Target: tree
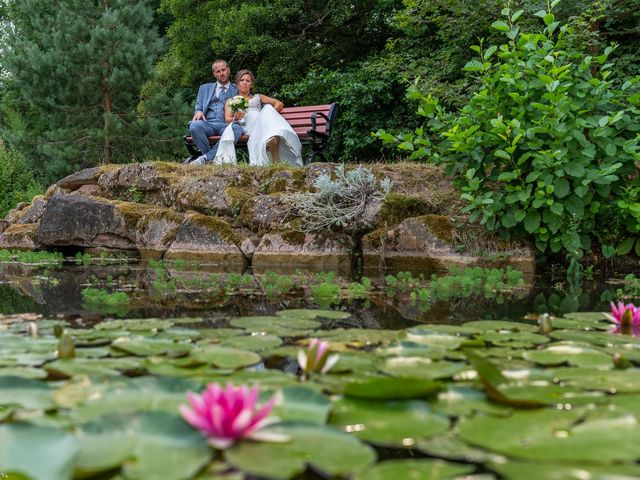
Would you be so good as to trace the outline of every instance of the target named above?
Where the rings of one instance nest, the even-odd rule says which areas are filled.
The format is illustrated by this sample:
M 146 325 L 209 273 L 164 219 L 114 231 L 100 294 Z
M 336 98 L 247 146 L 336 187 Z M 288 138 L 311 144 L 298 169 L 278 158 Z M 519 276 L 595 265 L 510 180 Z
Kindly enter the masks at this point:
M 151 76 L 154 63 L 161 52 L 162 42 L 153 24 L 153 13 L 146 2 L 126 0 L 62 0 L 54 3 L 41 0 L 23 0 L 5 5 L 4 20 L 6 43 L 0 62 L 7 72 L 5 89 L 2 100 L 3 134 L 9 145 L 25 153 L 33 165 L 46 171 L 49 180 L 79 168 L 103 163 L 128 161 L 141 155 L 145 147 L 141 144 L 143 129 L 136 112 L 140 87 Z

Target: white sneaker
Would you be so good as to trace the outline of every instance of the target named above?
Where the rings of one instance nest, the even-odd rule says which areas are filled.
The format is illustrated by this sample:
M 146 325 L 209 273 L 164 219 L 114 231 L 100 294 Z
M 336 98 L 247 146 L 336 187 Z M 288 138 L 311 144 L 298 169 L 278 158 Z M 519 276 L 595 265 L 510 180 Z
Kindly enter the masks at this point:
M 206 156 L 204 155 L 202 155 L 189 163 L 189 165 L 204 165 L 209 162 Z

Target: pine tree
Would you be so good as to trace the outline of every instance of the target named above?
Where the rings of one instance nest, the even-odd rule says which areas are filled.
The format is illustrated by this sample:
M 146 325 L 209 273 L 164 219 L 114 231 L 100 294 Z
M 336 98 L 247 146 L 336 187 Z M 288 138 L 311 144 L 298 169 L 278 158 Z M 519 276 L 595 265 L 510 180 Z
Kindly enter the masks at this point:
M 141 85 L 151 77 L 154 63 L 161 51 L 162 42 L 153 23 L 153 11 L 145 0 L 22 0 L 6 4 L 4 23 L 6 39 L 1 62 L 7 73 L 3 103 L 3 130 L 10 143 L 27 154 L 34 166 L 43 169 L 51 179 L 83 167 L 113 162 L 127 162 L 140 154 L 140 122 L 136 112 Z

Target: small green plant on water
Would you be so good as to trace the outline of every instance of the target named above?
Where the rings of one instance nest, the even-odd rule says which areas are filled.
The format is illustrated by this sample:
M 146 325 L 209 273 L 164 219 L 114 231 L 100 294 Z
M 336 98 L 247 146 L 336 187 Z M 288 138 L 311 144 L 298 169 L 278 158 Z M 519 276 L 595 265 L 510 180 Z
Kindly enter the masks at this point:
M 317 284 L 311 285 L 310 289 L 311 293 L 311 298 L 320 308 L 327 308 L 332 305 L 336 305 L 340 303 L 342 290 L 339 284 L 323 282 Z
M 91 265 L 92 261 L 92 257 L 90 254 L 86 253 L 77 252 L 75 256 L 75 263 L 79 265 L 83 265 L 86 266 Z
M 83 302 L 83 307 L 95 312 L 106 314 L 110 314 L 122 317 L 128 314 L 130 303 L 130 298 L 126 292 L 115 292 L 111 293 L 106 290 L 94 288 L 86 288 L 81 291 Z
M 42 250 L 38 251 L 17 251 L 4 249 L 0 251 L 0 262 L 7 263 L 20 263 L 34 265 L 40 265 L 61 266 L 64 258 L 60 252 L 50 252 Z
M 640 298 L 640 278 L 636 277 L 633 273 L 624 276 L 622 287 L 616 290 L 616 297 L 623 299 L 629 299 Z
M 348 285 L 347 290 L 347 298 L 352 299 L 366 298 L 370 296 L 373 290 L 373 286 L 371 280 L 367 277 L 363 277 L 360 282 L 353 282 Z
M 228 273 L 225 278 L 224 281 L 225 292 L 230 293 L 240 290 L 253 290 L 254 284 L 252 275 L 246 274 Z
M 265 273 L 260 281 L 261 289 L 268 298 L 273 298 L 277 296 L 281 296 L 286 294 L 295 288 L 295 284 L 291 276 L 285 275 L 280 275 L 272 271 L 267 271 Z

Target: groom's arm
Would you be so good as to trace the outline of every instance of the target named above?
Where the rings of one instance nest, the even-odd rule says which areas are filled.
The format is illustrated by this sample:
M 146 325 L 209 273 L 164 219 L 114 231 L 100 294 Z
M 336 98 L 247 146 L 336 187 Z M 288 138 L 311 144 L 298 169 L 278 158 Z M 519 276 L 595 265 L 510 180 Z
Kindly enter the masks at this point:
M 199 88 L 195 105 L 194 110 L 194 115 L 192 119 L 193 121 L 200 120 L 206 121 L 206 118 L 204 114 L 204 103 L 206 90 L 205 85 L 201 85 Z

